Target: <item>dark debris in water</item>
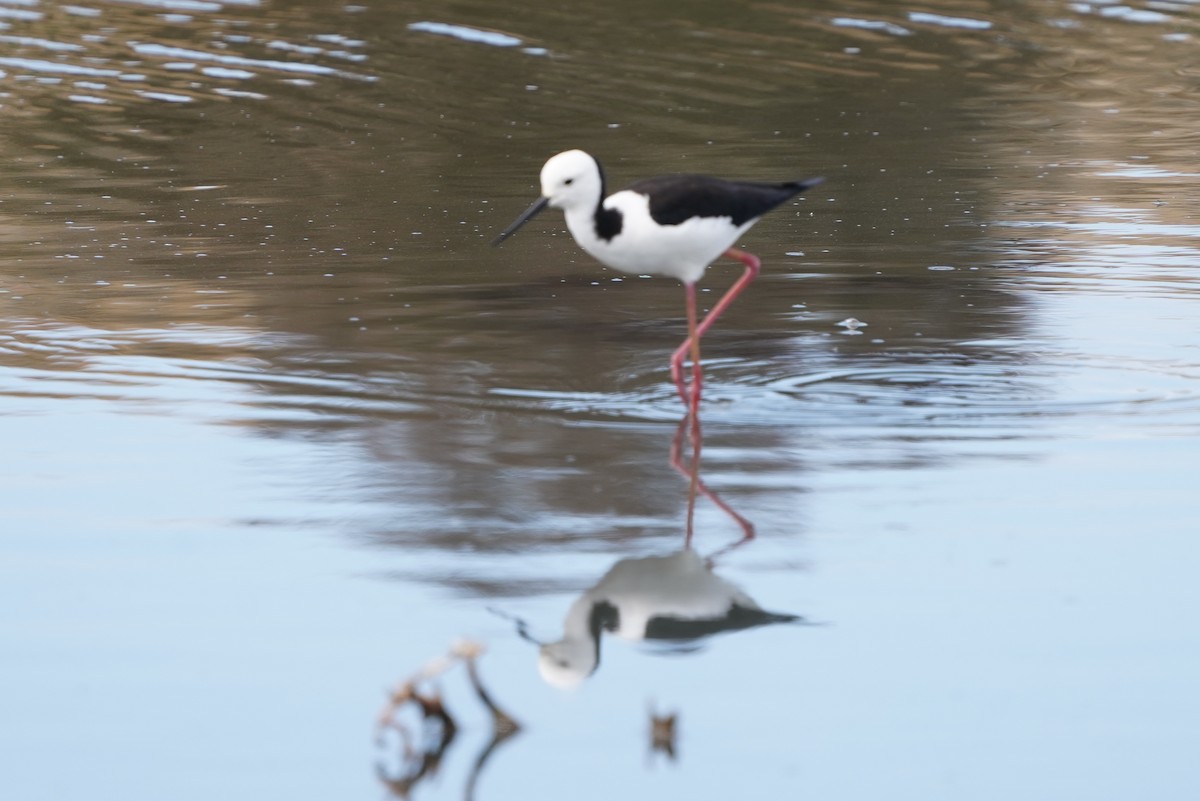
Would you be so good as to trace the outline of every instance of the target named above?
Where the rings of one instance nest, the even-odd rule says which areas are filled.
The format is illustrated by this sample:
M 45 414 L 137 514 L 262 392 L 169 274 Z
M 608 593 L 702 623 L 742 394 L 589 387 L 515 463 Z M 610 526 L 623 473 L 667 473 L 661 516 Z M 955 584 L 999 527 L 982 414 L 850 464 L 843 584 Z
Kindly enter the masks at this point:
M 408 798 L 419 783 L 436 774 L 446 753 L 457 736 L 459 726 L 434 682 L 459 663 L 464 664 L 470 684 L 480 702 L 488 709 L 493 721 L 493 736 L 476 758 L 467 780 L 466 798 L 473 797 L 473 788 L 490 755 L 505 741 L 520 731 L 520 723 L 498 705 L 483 685 L 476 662 L 485 651 L 483 644 L 469 640 L 461 640 L 453 645 L 447 654 L 433 659 L 394 688 L 378 717 L 376 725 L 376 741 L 383 744 L 387 731 L 396 732 L 401 742 L 399 768 L 391 770 L 381 762 L 377 763 L 376 772 L 381 783 L 397 798 Z M 411 709 L 415 711 L 416 723 L 404 722 L 401 714 Z M 419 736 L 414 735 L 413 729 L 419 729 Z

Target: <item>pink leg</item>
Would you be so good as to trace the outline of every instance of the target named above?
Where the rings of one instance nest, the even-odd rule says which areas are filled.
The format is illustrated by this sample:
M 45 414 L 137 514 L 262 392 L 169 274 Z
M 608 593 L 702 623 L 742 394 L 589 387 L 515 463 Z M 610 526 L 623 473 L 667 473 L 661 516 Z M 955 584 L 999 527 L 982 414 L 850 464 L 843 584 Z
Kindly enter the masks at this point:
M 701 438 L 698 418 L 691 415 L 687 415 L 680 421 L 672 441 L 669 461 L 672 467 L 682 476 L 688 480 L 688 489 L 685 534 L 685 546 L 690 546 L 693 538 L 695 501 L 699 495 L 706 498 L 732 519 L 742 531 L 742 538 L 726 548 L 722 552 L 751 540 L 755 537 L 754 525 L 736 512 L 715 493 L 709 490 L 699 475 L 701 459 Z M 684 433 L 689 427 L 692 446 L 690 465 L 684 465 L 682 449 Z
M 691 403 L 689 390 L 683 379 L 683 360 L 692 350 L 692 344 L 696 327 L 696 289 L 694 283 L 684 283 L 685 303 L 687 316 L 688 334 L 681 346 L 672 354 L 670 361 L 670 372 L 672 380 L 683 402 L 690 407 Z M 695 361 L 693 367 L 693 377 L 695 374 Z
M 690 414 L 695 414 L 698 409 L 700 391 L 701 371 L 699 352 L 699 340 L 733 301 L 758 274 L 761 266 L 759 259 L 752 254 L 735 248 L 729 248 L 723 255 L 741 262 L 745 267 L 744 273 L 719 300 L 700 323 L 696 325 L 695 294 L 695 284 L 685 284 L 685 299 L 688 316 L 688 337 L 672 355 L 670 362 L 672 380 L 684 403 L 688 405 Z M 693 387 L 690 393 L 683 380 L 682 367 L 684 358 L 691 355 L 693 366 Z

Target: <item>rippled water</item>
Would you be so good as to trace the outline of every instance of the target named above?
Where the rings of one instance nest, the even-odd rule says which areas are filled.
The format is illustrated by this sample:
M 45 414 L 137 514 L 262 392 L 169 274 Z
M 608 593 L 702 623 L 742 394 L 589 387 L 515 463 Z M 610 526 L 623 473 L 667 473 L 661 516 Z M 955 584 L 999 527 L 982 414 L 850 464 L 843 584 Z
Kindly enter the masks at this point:
M 465 2 L 379 4 L 173 0 L 65 4 L 6 0 L 0 13 L 0 439 L 5 443 L 0 548 L 0 757 L 12 797 L 544 797 L 816 795 L 856 798 L 1169 798 L 1195 795 L 1197 628 L 1186 615 L 1200 600 L 1189 570 L 1196 552 L 1200 361 L 1195 79 L 1200 13 L 1193 2 L 986 2 L 747 4 L 610 3 L 593 9 Z M 825 174 L 828 183 L 761 221 L 744 241 L 766 269 L 705 339 L 704 442 L 691 545 L 713 564 L 685 570 L 691 447 L 670 458 L 681 410 L 666 371 L 684 324 L 679 285 L 606 271 L 577 250 L 556 214 L 545 214 L 498 250 L 487 243 L 532 200 L 543 159 L 570 146 L 595 152 L 615 185 L 663 171 L 693 171 L 766 180 Z M 373 729 L 387 692 L 465 637 L 487 647 L 477 664 L 484 686 L 522 728 L 490 749 L 492 722 L 458 662 L 433 666 L 459 735 L 424 763 L 414 705 L 395 710 L 403 729 Z M 718 636 L 645 642 L 633 620 L 733 593 L 793 621 L 750 619 Z M 532 641 L 574 644 L 552 687 Z M 650 736 L 650 714 L 678 713 L 672 750 Z M 701 298 L 716 300 L 737 270 L 713 267 Z M 576 633 L 600 624 L 598 662 Z

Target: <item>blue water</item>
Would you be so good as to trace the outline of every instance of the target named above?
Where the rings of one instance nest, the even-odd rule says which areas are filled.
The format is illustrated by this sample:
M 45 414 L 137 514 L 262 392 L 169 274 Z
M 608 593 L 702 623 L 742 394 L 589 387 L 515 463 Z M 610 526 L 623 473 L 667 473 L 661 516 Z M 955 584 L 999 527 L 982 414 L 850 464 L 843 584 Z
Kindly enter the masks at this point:
M 465 3 L 319 7 L 298 3 L 0 3 L 0 138 L 9 157 L 0 192 L 0 720 L 0 763 L 11 798 L 314 798 L 397 794 L 438 738 L 407 705 L 396 716 L 413 740 L 376 728 L 390 691 L 424 669 L 460 728 L 437 769 L 416 780 L 411 798 L 810 797 L 928 799 L 1184 798 L 1196 794 L 1196 586 L 1200 343 L 1190 51 L 1197 17 L 1187 5 L 937 3 L 911 8 L 865 1 L 790 8 L 621 4 L 594 11 Z M 601 154 L 613 185 L 677 168 L 767 180 L 825 173 L 820 191 L 762 221 L 745 240 L 766 269 L 707 337 L 702 481 L 758 533 L 745 543 L 737 520 L 707 497 L 696 500 L 692 546 L 762 608 L 803 618 L 671 645 L 601 635 L 599 667 L 570 692 L 541 680 L 535 643 L 558 640 L 570 606 L 623 559 L 675 553 L 685 545 L 689 483 L 668 462 L 681 410 L 665 368 L 683 326 L 679 286 L 606 272 L 579 251 L 550 213 L 498 250 L 486 243 L 531 201 L 543 159 L 570 146 Z M 478 642 L 481 681 L 521 730 L 488 752 L 492 721 L 450 649 Z M 652 749 L 650 714 L 678 714 L 674 758 Z M 700 298 L 710 306 L 738 269 L 713 267 Z

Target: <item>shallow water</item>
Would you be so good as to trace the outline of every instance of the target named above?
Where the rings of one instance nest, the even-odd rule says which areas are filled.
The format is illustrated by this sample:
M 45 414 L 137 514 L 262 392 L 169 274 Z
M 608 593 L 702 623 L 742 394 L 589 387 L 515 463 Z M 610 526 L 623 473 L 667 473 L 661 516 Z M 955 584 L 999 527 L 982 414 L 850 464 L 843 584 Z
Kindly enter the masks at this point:
M 0 756 L 12 798 L 521 797 L 808 795 L 937 799 L 1187 797 L 1200 789 L 1190 747 L 1197 735 L 1195 584 L 1200 367 L 1195 58 L 1200 15 L 1192 3 L 987 2 L 758 4 L 615 3 L 593 10 L 474 3 L 132 2 L 59 4 L 0 2 L 0 265 L 0 441 L 5 442 L 0 519 Z M 827 183 L 760 222 L 743 243 L 764 259 L 764 273 L 705 339 L 702 480 L 726 507 L 697 498 L 692 546 L 764 608 L 803 619 L 657 646 L 603 635 L 596 670 L 566 691 L 541 681 L 533 639 L 556 641 L 575 599 L 599 597 L 611 568 L 684 548 L 689 484 L 669 462 L 681 411 L 666 371 L 683 326 L 679 285 L 606 271 L 582 254 L 550 213 L 495 250 L 487 244 L 533 197 L 542 160 L 570 146 L 597 153 L 614 184 L 676 169 L 765 180 L 825 174 Z M 522 729 L 488 752 L 491 722 L 457 663 L 438 682 L 460 732 L 426 774 L 397 731 L 373 728 L 390 689 L 462 638 L 482 642 L 481 680 Z M 678 712 L 675 757 L 652 751 L 648 711 Z M 715 266 L 700 297 L 715 300 L 738 271 Z M 667 577 L 626 608 L 626 621 L 675 586 Z M 399 715 L 415 738 L 421 723 L 407 706 Z

